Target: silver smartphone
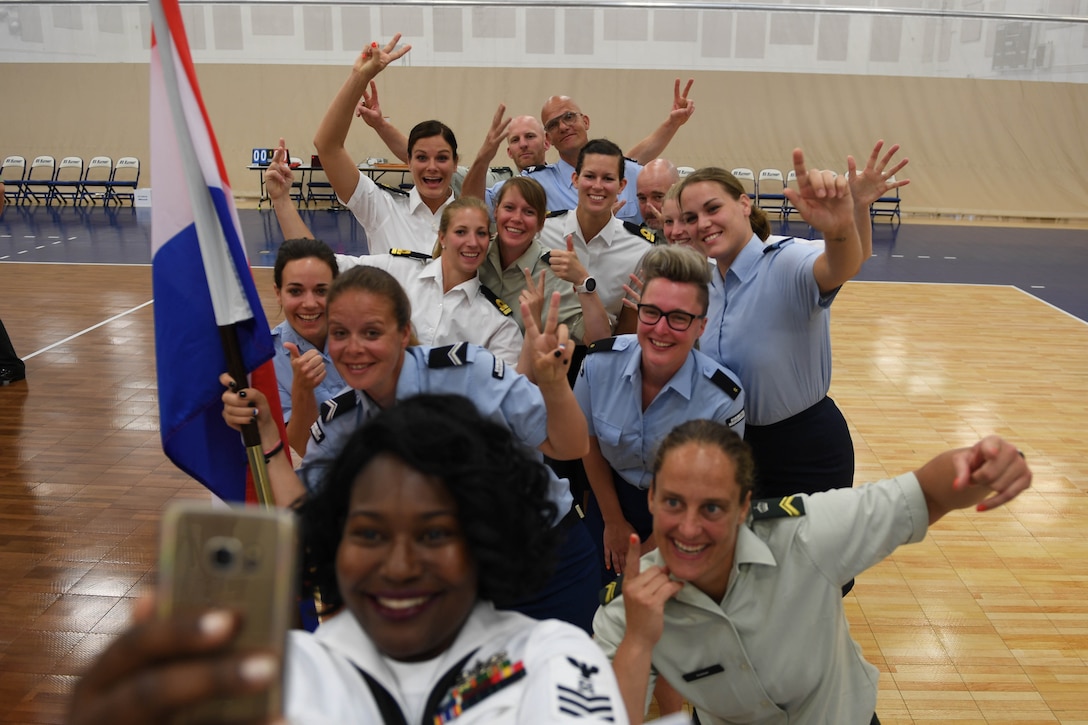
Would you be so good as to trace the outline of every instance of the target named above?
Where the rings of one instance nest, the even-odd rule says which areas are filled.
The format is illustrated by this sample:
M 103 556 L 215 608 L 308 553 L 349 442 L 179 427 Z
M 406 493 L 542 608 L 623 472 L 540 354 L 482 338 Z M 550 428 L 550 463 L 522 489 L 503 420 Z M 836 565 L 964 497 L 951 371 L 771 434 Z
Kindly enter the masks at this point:
M 244 617 L 242 629 L 231 647 L 241 654 L 256 651 L 274 653 L 282 662 L 286 633 L 299 607 L 296 600 L 297 560 L 296 521 L 291 511 L 253 506 L 227 508 L 187 502 L 171 506 L 163 517 L 159 567 L 158 609 L 161 616 L 219 608 L 239 611 Z M 282 681 L 265 693 L 220 699 L 201 706 L 179 722 L 220 722 L 251 721 L 277 717 L 282 713 Z

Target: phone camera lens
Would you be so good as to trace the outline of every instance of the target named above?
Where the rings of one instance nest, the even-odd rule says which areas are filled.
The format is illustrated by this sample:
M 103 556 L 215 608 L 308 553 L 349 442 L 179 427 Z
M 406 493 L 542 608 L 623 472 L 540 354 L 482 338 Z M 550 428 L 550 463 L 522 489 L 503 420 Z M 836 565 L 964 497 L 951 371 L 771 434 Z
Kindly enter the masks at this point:
M 229 567 L 232 563 L 234 559 L 233 551 L 225 547 L 222 547 L 215 550 L 213 554 L 213 558 L 215 563 L 218 567 L 225 568 Z

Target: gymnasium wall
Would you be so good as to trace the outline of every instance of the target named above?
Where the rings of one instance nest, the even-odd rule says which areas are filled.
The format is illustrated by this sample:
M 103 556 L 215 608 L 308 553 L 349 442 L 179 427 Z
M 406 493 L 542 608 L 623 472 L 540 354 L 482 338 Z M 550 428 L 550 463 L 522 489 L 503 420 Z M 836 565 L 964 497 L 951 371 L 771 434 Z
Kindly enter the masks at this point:
M 500 100 L 513 113 L 539 114 L 542 101 L 553 92 L 573 96 L 591 118 L 591 135 L 604 135 L 629 148 L 663 121 L 671 105 L 674 78 L 694 78 L 695 115 L 665 152 L 676 164 L 789 168 L 791 148 L 801 146 L 812 164 L 843 170 L 848 152 L 863 160 L 877 137 L 903 144 L 912 183 L 903 193 L 906 212 L 1038 218 L 1088 218 L 1088 134 L 1088 26 L 1070 15 L 1067 22 L 1028 23 L 998 19 L 902 17 L 889 26 L 884 18 L 818 13 L 782 24 L 783 13 L 687 11 L 588 9 L 517 8 L 493 16 L 475 8 L 297 5 L 183 5 L 204 97 L 237 195 L 256 195 L 257 174 L 245 170 L 253 147 L 272 146 L 284 135 L 293 155 L 309 157 L 317 124 L 352 63 L 354 39 L 385 39 L 397 28 L 413 30 L 411 54 L 377 78 L 384 113 L 406 132 L 416 121 L 436 117 L 457 130 L 463 164 L 470 163 Z M 116 5 L 57 9 L 38 5 L 38 15 L 20 10 L 17 35 L 0 8 L 0 97 L 6 100 L 0 155 L 138 155 L 147 181 L 154 154 L 148 146 L 147 7 Z M 357 159 L 389 155 L 373 132 L 358 120 L 347 145 Z M 1080 14 L 1079 0 L 1053 5 L 1037 0 L 1034 8 Z M 961 7 L 989 7 L 983 0 L 958 0 Z

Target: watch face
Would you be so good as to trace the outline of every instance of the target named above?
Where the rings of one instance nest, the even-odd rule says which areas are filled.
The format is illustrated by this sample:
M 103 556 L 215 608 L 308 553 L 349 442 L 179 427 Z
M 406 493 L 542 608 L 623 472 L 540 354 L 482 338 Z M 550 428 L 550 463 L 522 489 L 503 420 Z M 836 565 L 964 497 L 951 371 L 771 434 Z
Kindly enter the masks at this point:
M 597 284 L 595 279 L 591 276 L 586 278 L 583 284 L 584 288 L 587 292 L 594 292 L 596 288 Z

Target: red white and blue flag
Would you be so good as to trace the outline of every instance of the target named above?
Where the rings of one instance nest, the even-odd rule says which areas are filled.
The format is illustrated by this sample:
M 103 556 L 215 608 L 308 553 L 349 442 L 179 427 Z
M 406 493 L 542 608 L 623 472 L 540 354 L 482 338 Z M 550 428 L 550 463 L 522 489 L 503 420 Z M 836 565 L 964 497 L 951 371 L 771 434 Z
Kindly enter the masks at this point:
M 239 222 L 220 152 L 200 93 L 177 0 L 151 0 L 154 29 L 151 53 L 152 246 L 154 310 L 161 436 L 164 452 L 176 465 L 225 501 L 255 500 L 246 476 L 247 460 L 241 437 L 223 421 L 219 376 L 229 369 L 219 329 L 231 325 L 237 334 L 246 370 L 253 373 L 253 385 L 266 391 L 275 411 L 280 407 L 271 363 L 273 344 L 245 254 Z

